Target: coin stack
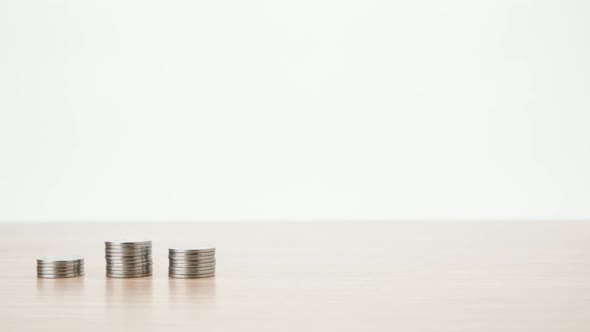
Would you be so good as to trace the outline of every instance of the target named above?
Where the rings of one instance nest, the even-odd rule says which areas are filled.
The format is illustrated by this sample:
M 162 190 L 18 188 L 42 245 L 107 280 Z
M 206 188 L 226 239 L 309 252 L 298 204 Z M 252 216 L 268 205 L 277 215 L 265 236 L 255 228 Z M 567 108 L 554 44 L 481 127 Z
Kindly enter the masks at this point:
M 37 259 L 37 276 L 40 278 L 49 278 L 53 279 L 58 278 L 67 278 L 83 276 L 84 274 L 84 259 L 79 256 L 73 256 L 57 257 L 51 256 L 49 257 L 42 257 Z
M 202 248 L 169 248 L 169 276 L 175 278 L 200 278 L 213 277 L 215 274 L 215 248 L 209 247 Z
M 106 274 L 108 277 L 119 278 L 131 278 L 152 276 L 152 245 L 151 241 L 105 241 Z

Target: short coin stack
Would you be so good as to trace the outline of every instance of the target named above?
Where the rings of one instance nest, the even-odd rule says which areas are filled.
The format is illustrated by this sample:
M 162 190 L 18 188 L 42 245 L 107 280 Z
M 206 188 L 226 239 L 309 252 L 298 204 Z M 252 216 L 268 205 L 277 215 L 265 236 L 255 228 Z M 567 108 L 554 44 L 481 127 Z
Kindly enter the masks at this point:
M 169 248 L 169 276 L 175 278 L 200 278 L 213 277 L 215 274 L 215 248 L 209 247 L 202 248 Z
M 58 278 L 67 278 L 83 276 L 84 274 L 84 259 L 79 256 L 64 256 L 62 257 L 52 256 L 42 257 L 37 259 L 37 276 L 40 278 L 49 278 L 53 279 Z
M 152 245 L 151 241 L 105 241 L 106 276 L 116 278 L 131 278 L 151 276 L 153 267 L 152 258 Z

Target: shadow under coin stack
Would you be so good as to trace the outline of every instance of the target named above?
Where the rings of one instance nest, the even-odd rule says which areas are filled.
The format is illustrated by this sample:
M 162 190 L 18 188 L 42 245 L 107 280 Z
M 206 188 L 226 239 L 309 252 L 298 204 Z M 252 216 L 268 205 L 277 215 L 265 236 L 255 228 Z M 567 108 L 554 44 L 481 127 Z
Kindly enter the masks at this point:
M 73 256 L 57 257 L 51 256 L 49 257 L 42 257 L 37 259 L 37 276 L 40 278 L 51 278 L 49 279 L 78 277 L 84 275 L 84 259 L 79 256 Z
M 113 278 L 133 278 L 151 276 L 153 267 L 152 258 L 152 245 L 151 241 L 105 241 L 106 275 Z
M 186 279 L 193 278 L 202 278 L 213 277 L 215 274 L 215 248 L 210 248 L 169 248 L 169 276 L 175 278 L 182 278 Z

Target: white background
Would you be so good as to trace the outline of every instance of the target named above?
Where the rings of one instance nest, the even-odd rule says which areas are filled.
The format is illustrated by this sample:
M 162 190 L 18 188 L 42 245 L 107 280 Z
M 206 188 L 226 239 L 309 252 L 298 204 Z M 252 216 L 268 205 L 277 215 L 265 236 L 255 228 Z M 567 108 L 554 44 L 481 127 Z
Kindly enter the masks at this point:
M 582 219 L 590 216 L 590 6 L 587 1 L 327 1 L 323 0 L 271 1 L 113 1 L 32 1 L 4 0 L 0 2 L 0 221 L 255 220 L 401 220 Z

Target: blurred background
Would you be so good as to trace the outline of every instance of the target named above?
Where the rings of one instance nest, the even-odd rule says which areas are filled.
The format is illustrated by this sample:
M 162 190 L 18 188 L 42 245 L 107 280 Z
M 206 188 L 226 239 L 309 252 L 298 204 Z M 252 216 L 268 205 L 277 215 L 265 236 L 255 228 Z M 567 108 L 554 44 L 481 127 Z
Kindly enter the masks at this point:
M 590 218 L 590 25 L 590 5 L 583 1 L 327 1 L 135 1 L 1 1 L 0 11 L 0 221 L 190 221 L 485 220 L 566 220 Z

